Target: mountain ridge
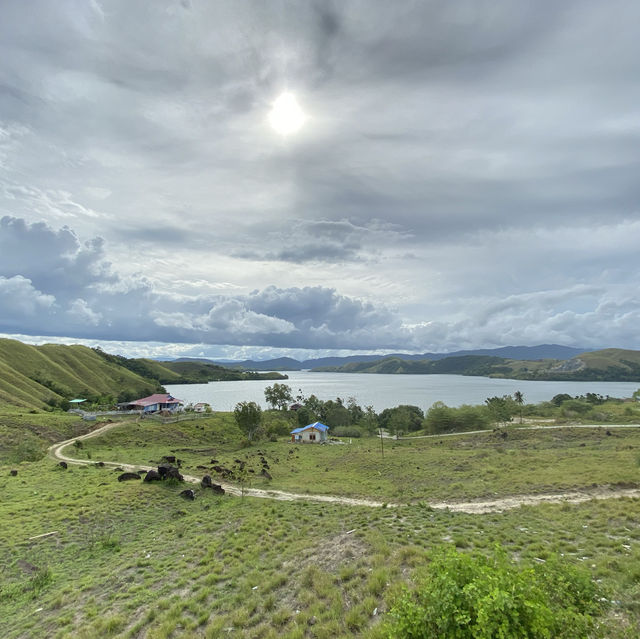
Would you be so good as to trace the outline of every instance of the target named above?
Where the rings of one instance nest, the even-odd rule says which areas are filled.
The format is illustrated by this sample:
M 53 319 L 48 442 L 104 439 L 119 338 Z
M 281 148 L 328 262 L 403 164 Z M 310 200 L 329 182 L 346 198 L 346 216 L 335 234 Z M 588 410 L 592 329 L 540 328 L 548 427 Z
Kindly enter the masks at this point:
M 430 353 L 418 354 L 396 353 L 385 355 L 365 354 L 359 355 L 313 358 L 302 360 L 286 357 L 263 360 L 219 360 L 207 358 L 195 358 L 185 357 L 177 358 L 172 361 L 188 361 L 205 362 L 232 368 L 238 368 L 244 370 L 254 370 L 289 371 L 311 369 L 327 366 L 338 366 L 352 362 L 370 362 L 392 357 L 407 361 L 422 360 L 429 360 L 433 361 L 453 357 L 473 355 L 501 356 L 509 359 L 524 360 L 551 359 L 566 360 L 591 350 L 552 344 L 543 344 L 534 346 L 508 346 L 491 349 L 460 350 L 448 353 Z

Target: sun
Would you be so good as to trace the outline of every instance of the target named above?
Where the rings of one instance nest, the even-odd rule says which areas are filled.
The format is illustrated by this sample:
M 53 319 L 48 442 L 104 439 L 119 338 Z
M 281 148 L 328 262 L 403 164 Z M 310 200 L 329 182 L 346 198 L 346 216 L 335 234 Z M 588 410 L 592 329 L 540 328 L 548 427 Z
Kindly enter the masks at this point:
M 273 102 L 272 108 L 268 116 L 269 123 L 274 130 L 281 135 L 285 136 L 298 132 L 304 124 L 307 118 L 305 114 L 300 107 L 296 98 L 292 93 L 284 92 Z

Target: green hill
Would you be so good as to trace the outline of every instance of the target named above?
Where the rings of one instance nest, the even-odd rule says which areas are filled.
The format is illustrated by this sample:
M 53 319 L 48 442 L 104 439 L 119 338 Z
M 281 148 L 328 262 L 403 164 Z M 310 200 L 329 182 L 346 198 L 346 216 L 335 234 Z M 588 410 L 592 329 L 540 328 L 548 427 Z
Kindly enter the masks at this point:
M 259 373 L 229 369 L 216 364 L 204 361 L 158 361 L 144 358 L 130 359 L 117 355 L 110 355 L 99 349 L 94 350 L 108 361 L 126 368 L 144 377 L 155 380 L 161 384 L 180 384 L 207 383 L 211 381 L 234 381 L 254 379 L 275 380 L 287 379 L 287 376 L 279 373 Z
M 145 396 L 161 389 L 157 380 L 144 377 L 118 364 L 107 360 L 91 348 L 79 345 L 53 345 L 31 346 L 15 340 L 0 339 L 0 401 L 27 408 L 43 408 L 74 397 L 93 399 L 108 396 L 116 398 L 124 394 L 134 397 Z
M 568 360 L 541 359 L 528 361 L 489 356 L 471 355 L 451 357 L 438 360 L 419 360 L 409 361 L 394 357 L 389 357 L 367 362 L 353 362 L 337 367 L 321 367 L 312 370 L 320 372 L 339 372 L 381 374 L 455 374 L 473 376 L 501 377 L 515 379 L 549 381 L 640 381 L 640 351 L 617 349 L 605 349 L 600 351 L 587 352 Z

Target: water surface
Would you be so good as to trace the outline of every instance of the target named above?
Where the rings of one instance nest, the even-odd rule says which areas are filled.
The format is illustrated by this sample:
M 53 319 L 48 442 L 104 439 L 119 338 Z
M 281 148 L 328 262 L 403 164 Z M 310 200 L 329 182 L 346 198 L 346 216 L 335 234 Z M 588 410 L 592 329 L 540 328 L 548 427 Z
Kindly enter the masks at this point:
M 464 404 L 482 404 L 487 397 L 514 393 L 517 389 L 522 392 L 527 403 L 535 403 L 549 400 L 558 393 L 566 393 L 573 396 L 591 392 L 614 397 L 630 397 L 640 386 L 640 382 L 574 382 L 509 380 L 453 375 L 407 375 L 340 373 L 314 373 L 307 371 L 288 371 L 289 379 L 282 382 L 290 386 L 295 397 L 300 391 L 305 397 L 314 394 L 323 400 L 354 397 L 361 406 L 373 405 L 376 412 L 402 404 L 416 405 L 425 410 L 438 400 L 450 406 L 458 406 Z M 273 385 L 274 381 L 248 380 L 186 385 L 167 385 L 167 391 L 185 402 L 208 402 L 214 410 L 231 411 L 239 401 L 253 401 L 265 408 L 264 388 Z

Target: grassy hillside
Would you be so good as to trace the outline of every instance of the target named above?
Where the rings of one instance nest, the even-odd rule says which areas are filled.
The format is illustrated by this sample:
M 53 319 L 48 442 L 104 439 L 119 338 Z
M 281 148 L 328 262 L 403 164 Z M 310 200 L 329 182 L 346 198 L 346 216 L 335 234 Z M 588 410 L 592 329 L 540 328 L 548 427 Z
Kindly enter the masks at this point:
M 177 361 L 160 361 L 143 358 L 136 358 L 130 359 L 122 356 L 108 354 L 100 349 L 94 350 L 107 361 L 124 367 L 144 377 L 157 380 L 159 384 L 180 384 L 207 383 L 211 381 L 235 381 L 253 379 L 280 380 L 288 377 L 277 373 L 263 373 L 245 372 L 238 370 L 233 370 L 216 364 L 201 360 Z
M 165 427 L 151 422 L 131 423 L 68 452 L 91 457 L 87 466 L 62 469 L 51 459 L 19 464 L 17 478 L 0 465 L 0 520 L 11 523 L 0 528 L 0 615 L 5 639 L 37 639 L 46 637 L 199 638 L 230 637 L 266 639 L 345 638 L 381 639 L 390 636 L 384 626 L 403 586 L 416 583 L 435 550 L 444 547 L 490 554 L 498 544 L 516 561 L 552 565 L 554 558 L 581 569 L 607 602 L 596 635 L 619 639 L 638 637 L 640 582 L 640 500 L 631 498 L 522 507 L 501 513 L 471 515 L 429 508 L 428 498 L 468 499 L 481 486 L 494 498 L 525 488 L 552 490 L 627 480 L 624 468 L 637 473 L 638 431 L 619 431 L 610 436 L 589 432 L 532 432 L 515 439 L 462 437 L 390 444 L 381 468 L 375 439 L 344 446 L 291 446 L 282 441 L 241 448 L 241 437 L 229 414 L 214 414 L 209 418 Z M 270 462 L 274 484 L 302 490 L 364 494 L 375 500 L 387 495 L 400 499 L 399 508 L 380 508 L 219 496 L 196 486 L 196 501 L 180 499 L 181 484 L 116 481 L 119 472 L 92 464 L 104 455 L 123 461 L 151 461 L 170 453 L 184 458 L 186 472 L 205 473 L 195 465 L 209 462 L 212 456 L 229 465 L 236 458 L 258 459 L 258 448 Z M 431 474 L 431 468 L 443 468 L 443 482 Z
M 568 360 L 520 360 L 489 356 L 471 355 L 445 358 L 437 361 L 425 360 L 409 361 L 392 357 L 384 358 L 371 362 L 354 362 L 338 367 L 321 367 L 313 370 L 322 371 L 361 373 L 414 374 L 455 374 L 477 376 L 504 377 L 509 379 L 592 381 L 640 381 L 640 351 L 617 349 L 607 349 L 598 351 L 588 352 Z
M 93 350 L 82 345 L 53 345 L 31 346 L 15 340 L 0 339 L 0 399 L 10 404 L 27 408 L 45 408 L 49 403 L 78 396 L 85 398 L 97 398 L 103 396 L 117 396 L 125 391 L 134 396 L 143 396 L 155 392 L 160 386 L 157 381 L 145 378 L 117 364 L 107 361 Z

